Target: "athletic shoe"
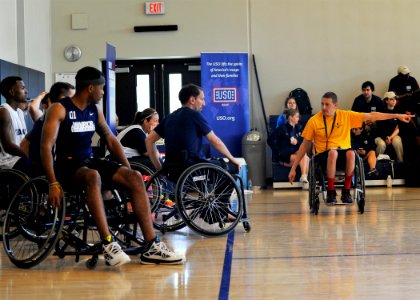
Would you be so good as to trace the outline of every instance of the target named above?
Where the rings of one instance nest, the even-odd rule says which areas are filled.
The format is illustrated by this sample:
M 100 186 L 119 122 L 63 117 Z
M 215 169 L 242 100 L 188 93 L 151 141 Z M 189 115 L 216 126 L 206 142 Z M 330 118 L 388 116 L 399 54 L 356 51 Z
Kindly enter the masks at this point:
M 164 204 L 165 206 L 170 208 L 174 206 L 175 204 L 175 202 L 169 199 L 168 199 L 166 200 L 165 200 Z
M 303 190 L 308 190 L 309 188 L 309 182 L 303 182 L 302 187 Z
M 352 196 L 351 198 L 350 190 L 348 189 L 342 189 L 341 198 L 342 203 L 349 204 L 353 203 Z
M 376 168 L 375 168 L 371 170 L 367 173 L 368 178 L 369 177 L 377 177 L 379 174 Z
M 112 242 L 110 243 L 102 246 L 103 250 L 104 257 L 107 265 L 112 266 L 119 266 L 127 263 L 131 260 L 129 256 L 121 249 L 120 245 L 116 242 Z
M 327 195 L 326 204 L 331 205 L 333 205 L 337 203 L 336 196 L 336 190 L 327 190 Z
M 303 183 L 308 183 L 308 180 L 307 175 L 301 175 L 300 179 L 298 180 Z
M 168 248 L 165 243 L 160 241 L 157 237 L 150 246 L 149 249 L 140 255 L 140 262 L 143 264 L 184 264 L 185 258 L 177 254 Z

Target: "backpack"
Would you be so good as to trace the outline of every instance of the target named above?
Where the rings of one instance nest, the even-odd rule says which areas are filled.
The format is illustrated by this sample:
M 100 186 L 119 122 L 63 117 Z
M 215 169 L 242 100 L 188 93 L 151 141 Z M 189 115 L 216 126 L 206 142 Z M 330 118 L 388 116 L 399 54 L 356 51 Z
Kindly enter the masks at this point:
M 300 88 L 296 88 L 289 93 L 289 97 L 292 97 L 296 99 L 298 109 L 300 114 L 303 115 L 311 115 L 312 113 L 312 106 L 311 108 L 310 100 L 306 91 Z

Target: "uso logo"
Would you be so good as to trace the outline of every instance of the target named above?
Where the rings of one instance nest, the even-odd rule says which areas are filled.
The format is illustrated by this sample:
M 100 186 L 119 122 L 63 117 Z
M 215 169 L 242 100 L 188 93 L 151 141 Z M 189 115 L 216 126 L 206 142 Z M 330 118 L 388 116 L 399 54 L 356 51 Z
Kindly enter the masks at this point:
M 216 103 L 236 103 L 237 101 L 237 88 L 235 87 L 217 87 L 213 88 L 213 102 Z

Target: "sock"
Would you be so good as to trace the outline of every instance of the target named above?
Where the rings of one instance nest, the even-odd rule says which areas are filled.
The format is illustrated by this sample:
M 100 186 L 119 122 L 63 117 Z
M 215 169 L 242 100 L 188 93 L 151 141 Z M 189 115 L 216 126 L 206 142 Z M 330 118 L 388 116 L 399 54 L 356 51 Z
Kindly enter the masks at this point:
M 160 242 L 160 240 L 158 236 L 156 234 L 155 238 L 151 239 L 153 240 L 147 241 L 145 243 L 145 249 L 147 250 L 151 247 L 154 242 Z
M 352 179 L 353 176 L 349 176 L 345 175 L 344 185 L 344 189 L 350 189 L 351 185 Z
M 102 241 L 103 244 L 106 245 L 111 244 L 109 243 L 113 242 L 113 239 L 111 235 L 109 235 L 105 237 Z
M 335 183 L 335 178 L 327 178 L 328 186 L 327 185 L 327 190 L 335 190 L 335 186 L 334 181 Z

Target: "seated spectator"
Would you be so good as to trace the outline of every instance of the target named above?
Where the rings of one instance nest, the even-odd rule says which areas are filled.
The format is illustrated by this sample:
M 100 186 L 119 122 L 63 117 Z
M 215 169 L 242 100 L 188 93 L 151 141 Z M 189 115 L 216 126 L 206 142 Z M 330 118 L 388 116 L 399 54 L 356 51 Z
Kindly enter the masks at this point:
M 272 149 L 273 155 L 273 161 L 277 160 L 283 165 L 287 167 L 291 167 L 296 159 L 296 154 L 303 140 L 301 134 L 304 128 L 299 123 L 299 112 L 295 109 L 288 109 L 284 111 L 287 118 L 287 122 L 276 129 L 270 136 L 268 141 L 269 145 Z M 301 169 L 301 175 L 300 180 L 304 185 L 305 189 L 308 182 L 307 176 L 309 167 L 309 157 L 305 154 L 299 165 Z
M 410 69 L 406 66 L 398 66 L 398 75 L 394 77 L 390 80 L 389 85 L 388 91 L 393 91 L 396 95 L 397 103 L 397 107 L 400 111 L 405 112 L 414 112 L 414 104 L 411 98 L 412 94 L 416 91 L 420 89 L 416 79 L 410 75 Z
M 370 81 L 365 81 L 362 85 L 362 94 L 356 97 L 353 103 L 351 110 L 358 112 L 367 113 L 378 111 L 379 113 L 383 110 L 385 106 L 381 98 L 373 94 L 375 88 L 374 84 Z M 376 128 L 376 123 L 372 121 L 368 121 L 365 125 L 365 130 L 370 131 Z
M 399 135 L 398 119 L 390 119 L 377 122 L 377 137 L 375 138 L 376 148 L 376 155 L 384 154 L 388 145 L 392 145 L 395 151 L 397 158 L 398 163 L 403 161 L 403 147 L 402 140 Z M 396 104 L 396 96 L 394 92 L 386 92 L 384 96 L 384 101 L 386 106 L 383 112 L 386 113 L 395 114 L 396 112 L 395 108 Z
M 148 135 L 159 123 L 159 116 L 155 109 L 151 108 L 147 108 L 141 112 L 136 112 L 132 125 L 121 131 L 117 136 L 117 140 L 119 140 L 123 147 L 125 155 L 129 161 L 133 161 L 141 163 L 147 166 L 153 170 L 154 167 L 150 160 L 147 152 L 146 145 L 145 141 Z
M 365 130 L 363 126 L 359 128 L 351 128 L 351 144 L 353 149 L 355 149 L 358 154 L 363 160 L 368 162 L 369 167 L 369 171 L 366 176 L 369 177 L 378 176 L 378 172 L 376 169 L 376 160 L 377 162 L 375 150 L 376 146 L 373 138 L 370 133 Z
M 297 105 L 296 99 L 290 96 L 288 96 L 285 101 L 285 110 L 289 109 L 293 109 L 298 110 Z M 287 123 L 287 119 L 284 110 L 283 112 L 278 118 L 276 128 L 277 128 L 286 123 Z
M 373 94 L 375 89 L 374 85 L 371 81 L 367 81 L 362 84 L 362 94 L 356 97 L 352 106 L 351 110 L 358 112 L 365 112 L 367 113 L 377 111 L 381 111 L 385 106 L 381 98 Z

